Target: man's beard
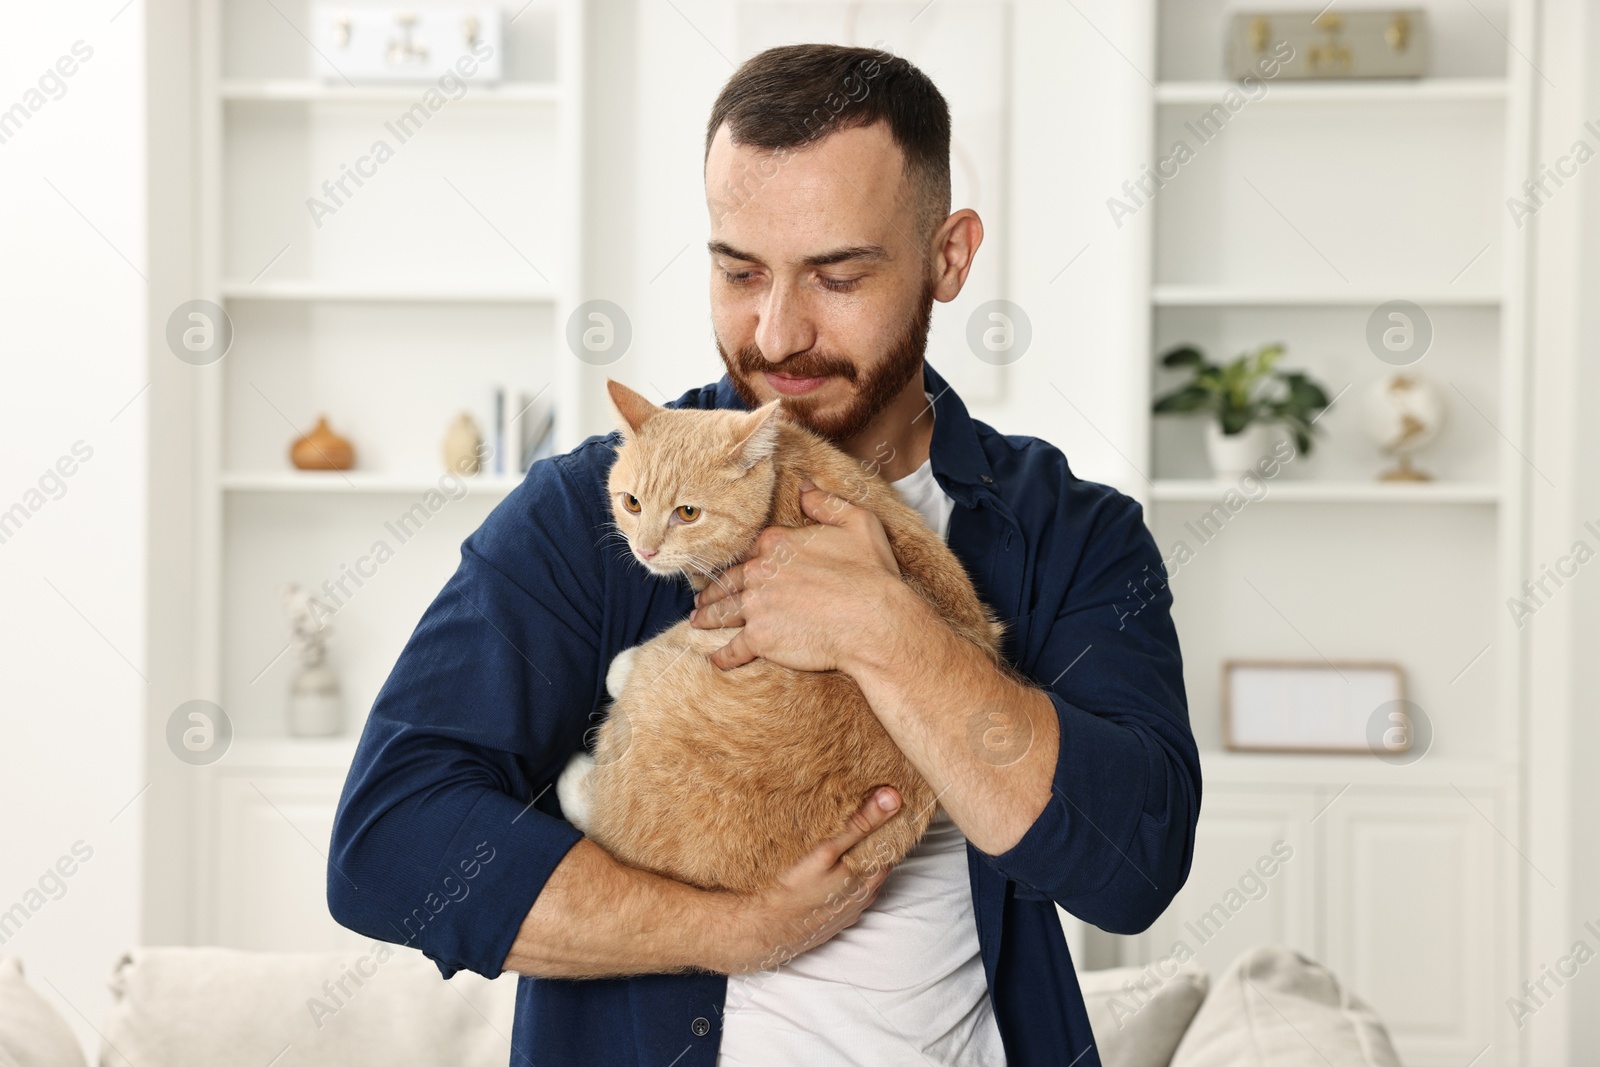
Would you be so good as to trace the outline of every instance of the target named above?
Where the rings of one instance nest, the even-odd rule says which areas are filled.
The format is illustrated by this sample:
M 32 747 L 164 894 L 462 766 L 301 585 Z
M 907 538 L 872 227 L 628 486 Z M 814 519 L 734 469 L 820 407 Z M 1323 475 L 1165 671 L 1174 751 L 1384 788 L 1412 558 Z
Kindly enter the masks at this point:
M 717 348 L 734 387 L 751 410 L 766 402 L 748 383 L 756 376 L 768 370 L 797 378 L 838 375 L 854 387 L 855 397 L 841 413 L 821 417 L 815 410 L 819 403 L 813 396 L 780 397 L 782 413 L 791 421 L 840 445 L 861 434 L 905 387 L 921 367 L 925 353 L 933 303 L 933 285 L 925 285 L 916 314 L 910 318 L 885 359 L 863 375 L 850 361 L 815 351 L 794 355 L 777 364 L 770 363 L 753 343 L 742 348 L 731 358 L 717 337 Z

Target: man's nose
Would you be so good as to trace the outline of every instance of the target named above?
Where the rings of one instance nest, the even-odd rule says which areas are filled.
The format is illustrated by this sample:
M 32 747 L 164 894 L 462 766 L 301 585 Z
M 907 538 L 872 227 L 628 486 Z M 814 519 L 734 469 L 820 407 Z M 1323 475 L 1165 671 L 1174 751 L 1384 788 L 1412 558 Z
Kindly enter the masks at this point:
M 755 338 L 758 349 L 769 362 L 778 363 L 796 353 L 810 350 L 816 344 L 816 335 L 803 298 L 785 285 L 774 283 L 761 314 Z

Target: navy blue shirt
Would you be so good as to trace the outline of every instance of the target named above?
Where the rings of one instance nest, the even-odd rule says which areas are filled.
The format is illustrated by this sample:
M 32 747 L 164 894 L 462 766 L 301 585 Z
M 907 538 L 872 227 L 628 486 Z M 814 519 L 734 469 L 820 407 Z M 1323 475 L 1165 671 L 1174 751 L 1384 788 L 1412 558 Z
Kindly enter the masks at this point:
M 374 704 L 341 798 L 329 856 L 328 899 L 335 919 L 366 936 L 419 947 L 447 977 L 461 968 L 497 977 L 540 888 L 582 834 L 562 817 L 552 783 L 604 713 L 604 673 L 613 656 L 680 621 L 693 605 L 688 584 L 654 578 L 604 537 L 611 516 L 605 484 L 619 435 L 592 436 L 570 452 L 540 461 L 463 545 L 461 565 L 421 620 Z M 1036 438 L 1003 435 L 969 416 L 957 394 L 925 363 L 925 388 L 937 398 L 930 457 L 933 476 L 955 503 L 946 538 L 984 599 L 1008 624 L 1005 658 L 1048 693 L 1059 715 L 1061 740 L 1051 800 L 1014 848 L 994 856 L 966 846 L 981 957 L 1009 1067 L 1099 1063 L 1055 905 L 1109 932 L 1141 932 L 1162 912 L 1188 876 L 1200 799 L 1200 768 L 1186 708 L 1179 650 L 1161 558 L 1136 502 L 1107 487 L 1076 479 L 1059 449 Z M 715 1067 L 727 978 L 696 972 L 598 980 L 520 979 L 511 1060 L 572 1067 Z M 717 384 L 689 391 L 669 407 L 747 409 L 725 375 Z

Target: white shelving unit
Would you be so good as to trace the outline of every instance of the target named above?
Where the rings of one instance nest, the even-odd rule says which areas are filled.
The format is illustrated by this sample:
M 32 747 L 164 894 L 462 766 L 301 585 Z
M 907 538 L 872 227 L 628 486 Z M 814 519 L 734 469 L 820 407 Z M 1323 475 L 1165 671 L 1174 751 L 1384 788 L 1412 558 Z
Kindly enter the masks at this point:
M 585 428 L 572 425 L 586 382 L 564 342 L 564 318 L 579 301 L 583 5 L 577 0 L 538 0 L 506 20 L 503 81 L 460 88 L 360 184 L 326 191 L 378 139 L 398 143 L 391 119 L 420 100 L 428 84 L 350 85 L 320 81 L 309 37 L 310 1 L 262 7 L 239 0 L 207 0 L 202 5 L 203 273 L 210 298 L 225 305 L 235 325 L 234 348 L 209 374 L 201 412 L 203 519 L 198 606 L 209 683 L 244 735 L 272 736 L 283 728 L 264 691 L 247 665 L 280 621 L 259 592 L 269 584 L 293 580 L 315 587 L 319 573 L 294 573 L 323 543 L 324 571 L 360 545 L 338 546 L 342 529 L 375 528 L 386 497 L 426 494 L 444 470 L 438 446 L 455 412 L 468 409 L 492 437 L 492 390 L 505 387 L 512 413 L 521 394 L 554 398 L 559 448 L 575 443 Z M 357 445 L 357 469 L 334 477 L 295 471 L 286 462 L 287 445 L 322 413 Z M 515 487 L 515 457 L 507 455 L 500 471 L 467 481 L 467 495 L 489 502 Z M 254 533 L 269 525 L 303 545 L 300 558 L 287 548 L 255 561 L 245 556 Z M 345 652 L 376 639 L 391 659 L 405 633 L 344 633 Z M 353 730 L 375 692 L 370 678 L 346 691 Z M 472 528 L 453 514 L 452 535 Z
M 1185 139 L 1195 153 L 1142 207 L 1151 355 L 1190 342 L 1218 361 L 1266 342 L 1286 342 L 1285 366 L 1308 371 L 1337 395 L 1313 450 L 1258 487 L 1211 479 L 1198 421 L 1151 417 L 1148 402 L 1180 378 L 1154 365 L 1140 418 L 1149 429 L 1148 482 L 1137 489 L 1169 567 L 1180 542 L 1193 552 L 1171 576 L 1206 787 L 1194 872 L 1180 898 L 1149 933 L 1123 943 L 1123 962 L 1152 963 L 1192 936 L 1193 926 L 1277 839 L 1297 850 L 1285 876 L 1198 954 L 1214 974 L 1248 943 L 1286 942 L 1325 962 L 1380 1012 L 1408 1065 L 1526 1063 L 1502 1002 L 1524 972 L 1521 902 L 1529 870 L 1518 854 L 1524 650 L 1500 603 L 1521 578 L 1528 471 L 1524 459 L 1526 241 L 1503 207 L 1530 169 L 1532 3 L 1521 0 L 1479 14 L 1427 2 L 1436 31 L 1432 78 L 1375 82 L 1272 82 L 1198 145 L 1189 122 L 1222 100 L 1223 0 L 1150 0 L 1147 23 L 1159 74 L 1148 94 L 1152 165 Z M 1391 660 L 1406 669 L 1407 695 L 1431 719 L 1432 749 L 1419 763 L 1393 767 L 1374 758 L 1231 754 L 1222 747 L 1221 665 L 1226 659 Z M 1360 427 L 1364 391 L 1395 370 L 1367 350 L 1364 325 L 1374 308 L 1400 298 L 1421 305 L 1435 329 L 1432 349 L 1412 368 L 1438 385 L 1449 407 L 1447 427 L 1418 463 L 1438 477 L 1429 483 L 1378 483 L 1385 462 Z
M 263 937 L 307 949 L 342 943 L 315 892 L 317 857 L 304 841 L 324 837 L 363 718 L 414 624 L 458 563 L 460 543 L 519 482 L 514 427 L 480 476 L 447 477 L 440 444 L 458 412 L 471 412 L 494 445 L 494 389 L 505 389 L 510 418 L 524 396 L 553 401 L 557 451 L 569 448 L 594 428 L 579 424 L 586 394 L 603 380 L 567 350 L 564 323 L 582 299 L 584 4 L 579 0 L 539 0 L 504 11 L 503 80 L 491 85 L 466 77 L 441 105 L 414 110 L 432 83 L 351 85 L 321 81 L 310 32 L 312 1 L 201 0 L 197 7 L 200 189 L 199 296 L 224 306 L 234 325 L 234 344 L 223 360 L 203 369 L 196 414 L 198 521 L 194 593 L 196 686 L 231 716 L 236 748 L 194 785 L 195 941 L 258 948 Z M 296 581 L 332 607 L 330 657 L 343 686 L 345 737 L 322 742 L 287 737 L 287 687 L 293 670 L 279 590 Z M 288 463 L 289 444 L 323 415 L 356 446 L 355 470 L 303 473 Z

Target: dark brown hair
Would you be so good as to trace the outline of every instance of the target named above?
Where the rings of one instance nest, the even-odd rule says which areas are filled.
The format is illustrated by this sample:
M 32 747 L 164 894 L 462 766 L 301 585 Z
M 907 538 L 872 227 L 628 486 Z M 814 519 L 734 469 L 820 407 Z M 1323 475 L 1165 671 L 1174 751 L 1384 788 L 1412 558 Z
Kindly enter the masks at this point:
M 801 44 L 771 48 L 747 60 L 728 80 L 714 103 L 706 129 L 705 158 L 719 129 L 727 123 L 732 143 L 772 149 L 777 156 L 804 149 L 832 132 L 884 122 L 905 160 L 905 174 L 919 200 L 919 219 L 929 233 L 950 211 L 950 117 L 947 102 L 932 81 L 908 60 L 877 49 L 821 44 Z

